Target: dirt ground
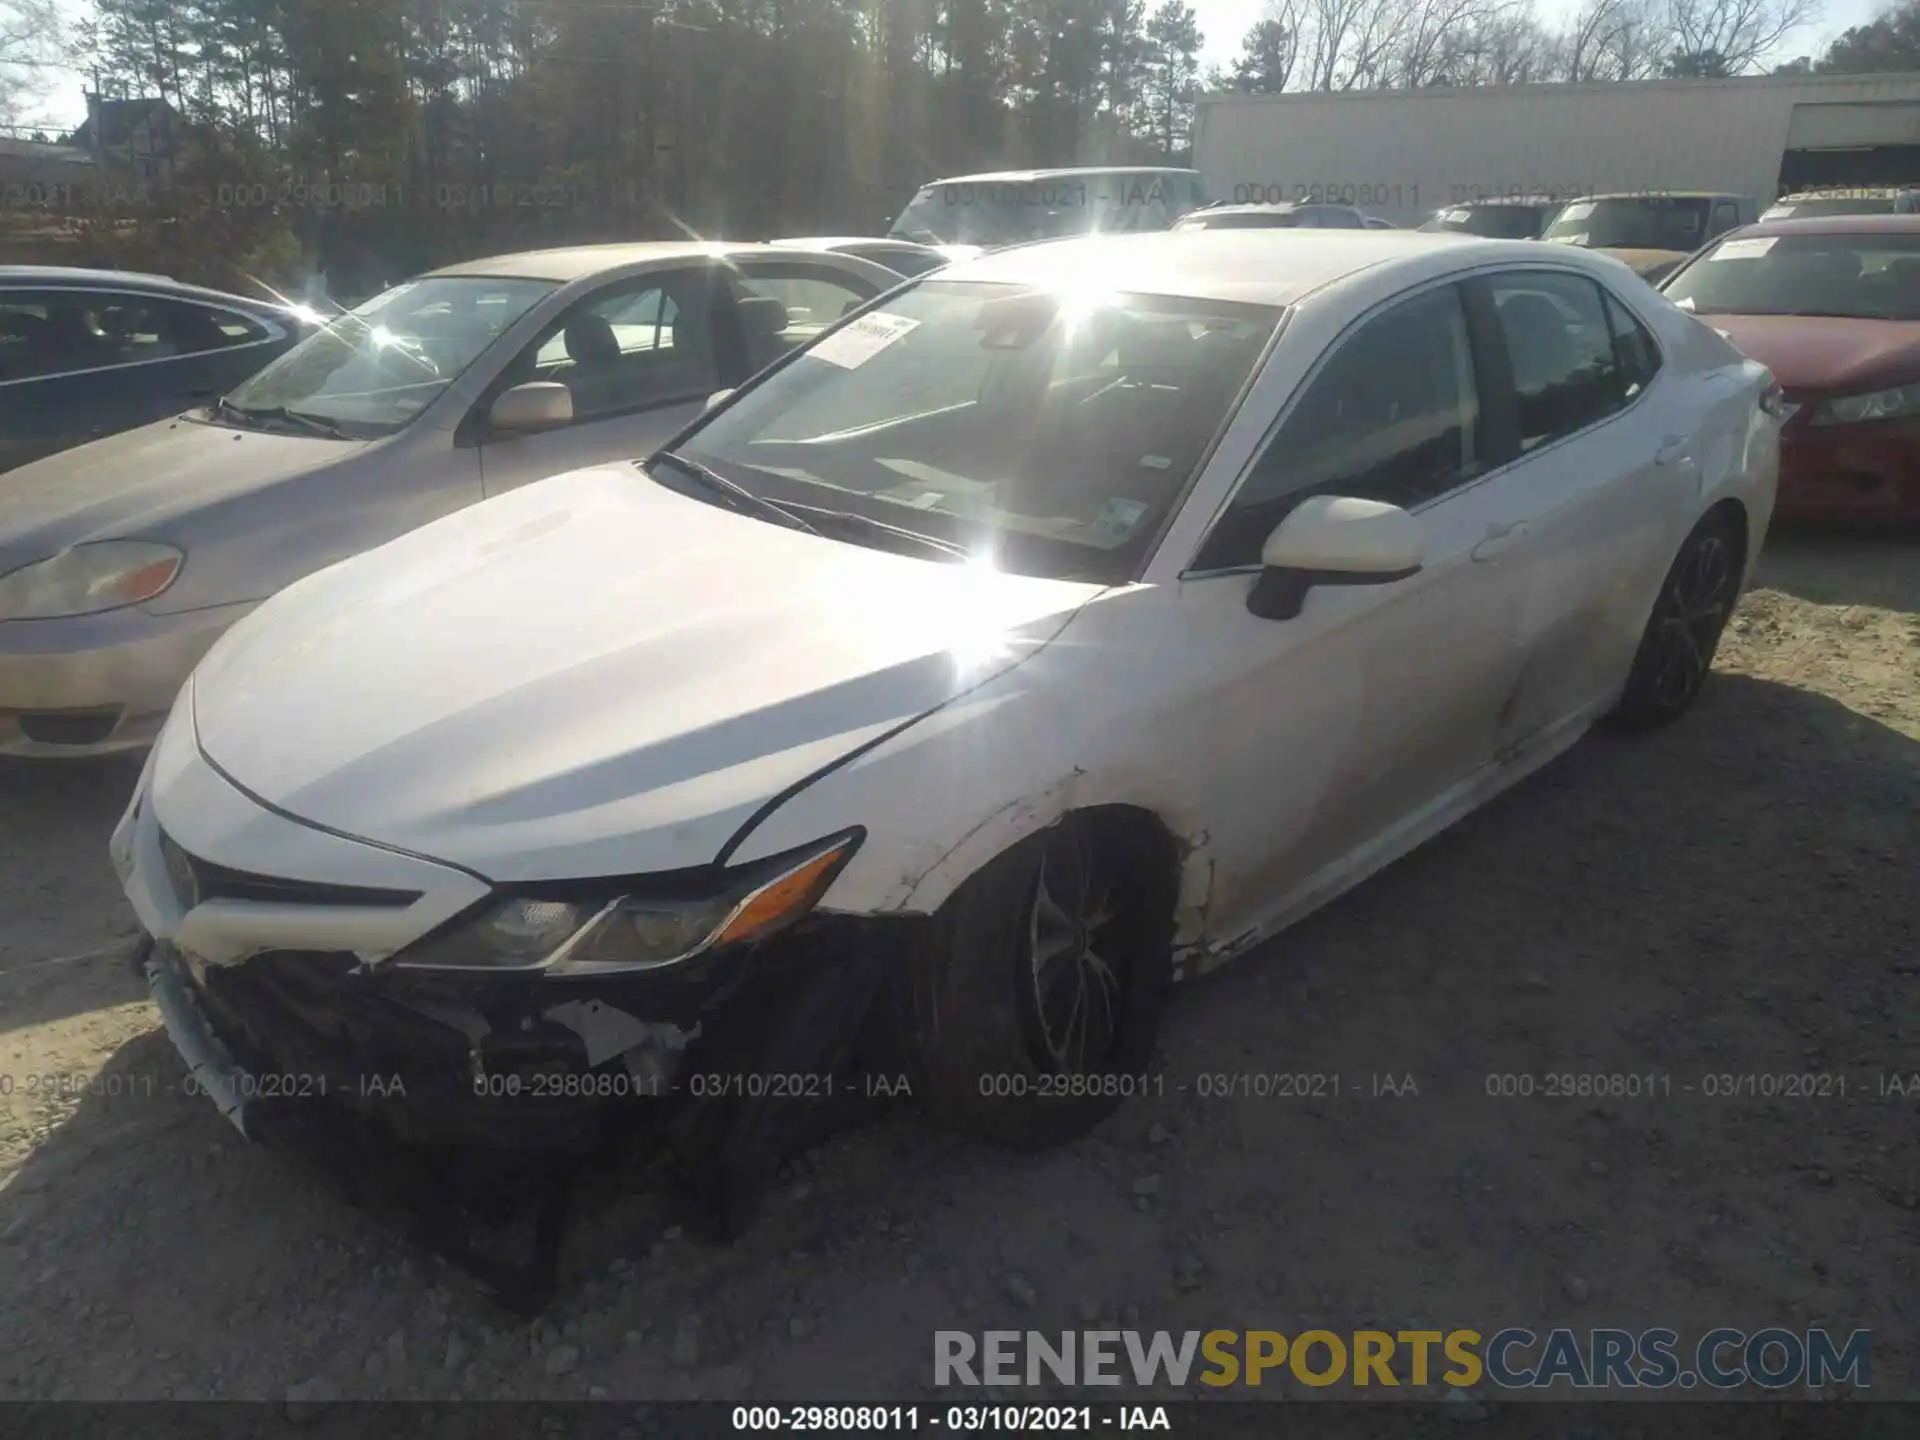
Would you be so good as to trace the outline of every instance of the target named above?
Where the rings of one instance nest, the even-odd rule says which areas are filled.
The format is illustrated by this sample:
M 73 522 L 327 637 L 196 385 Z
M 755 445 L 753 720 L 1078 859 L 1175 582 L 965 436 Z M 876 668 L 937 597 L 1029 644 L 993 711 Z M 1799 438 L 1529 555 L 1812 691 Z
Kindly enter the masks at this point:
M 538 1326 L 511 1319 L 455 1272 L 233 1132 L 207 1100 L 180 1093 L 181 1068 L 125 959 L 133 928 L 104 849 L 136 770 L 124 764 L 1 771 L 0 1164 L 0 1399 L 205 1397 L 926 1399 L 936 1328 L 1078 1328 L 1100 1318 L 1149 1329 L 1571 1326 L 1872 1328 L 1876 1396 L 1920 1394 L 1913 1316 L 1920 1191 L 1913 1099 L 1881 1097 L 1881 1077 L 1919 1073 L 1920 543 L 1779 536 L 1728 635 L 1715 681 L 1683 724 L 1647 739 L 1590 738 L 1541 774 L 1257 954 L 1177 993 L 1163 1036 L 1165 1094 L 1131 1102 L 1093 1137 L 1045 1157 L 1013 1157 L 940 1135 L 904 1111 L 842 1135 L 795 1167 L 744 1240 L 719 1248 L 677 1234 L 655 1196 L 630 1198 L 585 1226 L 566 1252 L 564 1292 Z M 1490 1097 L 1487 1076 L 1560 1071 L 1669 1075 L 1665 1096 L 1604 1101 Z M 1334 1102 L 1202 1098 L 1198 1075 L 1338 1072 L 1349 1097 Z M 1842 1074 L 1845 1099 L 1709 1099 L 1707 1075 Z M 1418 1096 L 1350 1098 L 1376 1075 L 1413 1078 Z M 51 1095 L 29 1076 L 79 1077 Z

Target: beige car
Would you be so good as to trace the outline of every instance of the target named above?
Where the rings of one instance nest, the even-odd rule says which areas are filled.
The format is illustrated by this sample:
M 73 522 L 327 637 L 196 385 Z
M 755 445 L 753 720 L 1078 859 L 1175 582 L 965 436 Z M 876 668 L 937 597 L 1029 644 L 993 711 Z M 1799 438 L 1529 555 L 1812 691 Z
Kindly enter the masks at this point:
M 1760 206 L 1755 198 L 1712 192 L 1657 192 L 1591 195 L 1568 201 L 1542 233 L 1542 240 L 1600 250 L 1624 262 L 1652 284 L 1664 278 L 1704 244 L 1741 225 L 1756 221 Z
M 696 417 L 713 393 L 734 387 L 901 280 L 894 271 L 850 255 L 764 246 L 675 242 L 566 248 L 468 261 L 417 277 L 365 302 L 203 407 L 47 457 L 0 475 L 0 755 L 74 757 L 149 744 L 186 674 L 228 626 L 287 584 L 451 512 L 568 469 L 646 456 Z

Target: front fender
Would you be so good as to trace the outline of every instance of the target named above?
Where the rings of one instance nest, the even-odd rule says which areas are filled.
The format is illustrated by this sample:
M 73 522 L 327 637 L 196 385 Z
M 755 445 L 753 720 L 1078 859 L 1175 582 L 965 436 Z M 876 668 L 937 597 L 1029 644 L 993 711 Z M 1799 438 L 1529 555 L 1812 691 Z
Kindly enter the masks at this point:
M 988 861 L 1074 810 L 1121 805 L 1150 813 L 1169 832 L 1182 859 L 1175 942 L 1182 950 L 1200 943 L 1213 868 L 1204 822 L 1179 774 L 1140 761 L 1143 734 L 1118 696 L 1105 698 L 1084 666 L 1071 663 L 1072 679 L 1050 666 L 1022 667 L 920 722 L 792 797 L 750 835 L 733 859 L 743 862 L 769 856 L 855 823 L 867 828 L 867 841 L 820 902 L 824 910 L 864 915 L 931 914 Z

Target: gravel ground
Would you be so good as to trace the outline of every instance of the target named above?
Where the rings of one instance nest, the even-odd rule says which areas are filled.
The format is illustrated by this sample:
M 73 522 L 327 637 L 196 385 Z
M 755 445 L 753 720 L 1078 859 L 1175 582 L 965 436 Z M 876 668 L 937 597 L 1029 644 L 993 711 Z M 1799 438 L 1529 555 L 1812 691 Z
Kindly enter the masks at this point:
M 567 1250 L 563 1293 L 540 1324 L 513 1320 L 454 1272 L 268 1151 L 242 1144 L 207 1101 L 180 1093 L 181 1068 L 124 958 L 134 929 L 104 851 L 135 770 L 130 764 L 1 769 L 0 1095 L 0 1398 L 927 1398 L 934 1329 L 1073 1328 L 1101 1318 L 1150 1329 L 1578 1326 L 1873 1328 L 1876 1395 L 1916 1395 L 1914 1099 L 1881 1096 L 1881 1077 L 1920 1073 L 1920 895 L 1914 884 L 1920 789 L 1920 555 L 1913 543 L 1781 537 L 1730 630 L 1713 684 L 1685 723 L 1640 741 L 1599 737 L 1257 954 L 1177 993 L 1163 1036 L 1165 1093 L 1132 1101 L 1093 1137 L 1045 1157 L 1011 1157 L 941 1135 L 899 1110 L 840 1136 L 792 1167 L 755 1227 L 733 1247 L 704 1246 L 676 1232 L 657 1196 L 633 1195 L 584 1223 Z M 1559 1071 L 1668 1075 L 1667 1095 L 1602 1101 L 1489 1097 L 1486 1076 Z M 1338 1072 L 1344 1099 L 1202 1098 L 1200 1075 Z M 1707 1076 L 1815 1072 L 1846 1076 L 1845 1099 L 1709 1099 Z M 1419 1093 L 1359 1099 L 1377 1074 Z

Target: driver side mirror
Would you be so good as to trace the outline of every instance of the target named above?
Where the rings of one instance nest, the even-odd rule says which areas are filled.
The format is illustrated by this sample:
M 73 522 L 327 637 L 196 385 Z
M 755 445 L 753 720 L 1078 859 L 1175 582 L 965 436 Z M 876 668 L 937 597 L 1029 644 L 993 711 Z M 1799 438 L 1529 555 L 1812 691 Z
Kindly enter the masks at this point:
M 707 399 L 703 408 L 703 413 L 714 409 L 727 401 L 735 392 L 734 388 L 727 388 L 712 393 Z
M 549 381 L 535 381 L 514 386 L 500 394 L 492 404 L 489 414 L 490 427 L 497 434 L 525 434 L 567 425 L 574 419 L 571 393 L 565 384 Z
M 1384 502 L 1341 496 L 1315 496 L 1302 501 L 1269 535 L 1261 551 L 1262 571 L 1246 599 L 1249 612 L 1263 619 L 1285 620 L 1299 616 L 1309 590 L 1324 585 L 1373 585 L 1393 583 L 1418 573 L 1423 564 L 1425 533 L 1423 525 L 1404 509 Z

